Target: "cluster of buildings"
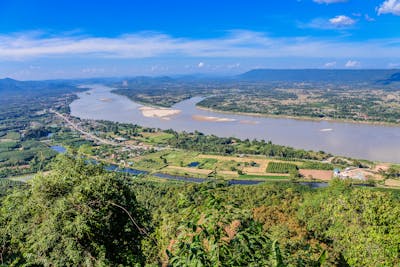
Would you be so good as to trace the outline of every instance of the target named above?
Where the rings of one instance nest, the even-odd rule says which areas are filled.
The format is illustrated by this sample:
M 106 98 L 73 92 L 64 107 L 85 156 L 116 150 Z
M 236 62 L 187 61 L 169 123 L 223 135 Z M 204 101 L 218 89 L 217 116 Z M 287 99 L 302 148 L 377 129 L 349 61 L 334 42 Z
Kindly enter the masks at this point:
M 353 168 L 350 167 L 346 168 L 342 171 L 336 167 L 333 172 L 334 177 L 342 179 L 353 179 L 360 180 L 364 181 L 367 180 L 366 174 L 364 170 L 359 168 Z

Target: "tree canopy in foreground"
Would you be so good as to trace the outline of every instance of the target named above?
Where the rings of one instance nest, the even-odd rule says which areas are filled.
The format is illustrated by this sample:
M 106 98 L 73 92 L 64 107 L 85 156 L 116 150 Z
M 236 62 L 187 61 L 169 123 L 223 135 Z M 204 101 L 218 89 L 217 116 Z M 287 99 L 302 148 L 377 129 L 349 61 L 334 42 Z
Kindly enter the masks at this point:
M 107 173 L 99 166 L 86 164 L 83 159 L 76 159 L 70 156 L 60 156 L 54 164 L 54 168 L 50 175 L 39 175 L 32 180 L 28 190 L 17 190 L 3 200 L 0 213 L 0 252 L 6 263 L 14 265 L 73 266 L 87 266 L 132 265 L 143 262 L 141 247 L 142 233 L 129 217 L 130 214 L 137 225 L 141 225 L 145 218 L 145 214 L 138 204 L 134 195 L 126 181 L 122 180 L 114 173 Z
M 399 266 L 400 218 L 399 194 L 367 188 L 355 188 L 345 182 L 335 181 L 327 188 L 316 190 L 294 184 L 270 183 L 253 186 L 230 186 L 216 182 L 194 184 L 153 182 L 105 171 L 102 166 L 90 164 L 80 156 L 62 155 L 57 157 L 50 174 L 36 176 L 27 186 L 17 187 L 0 200 L 0 266 L 216 266 Z

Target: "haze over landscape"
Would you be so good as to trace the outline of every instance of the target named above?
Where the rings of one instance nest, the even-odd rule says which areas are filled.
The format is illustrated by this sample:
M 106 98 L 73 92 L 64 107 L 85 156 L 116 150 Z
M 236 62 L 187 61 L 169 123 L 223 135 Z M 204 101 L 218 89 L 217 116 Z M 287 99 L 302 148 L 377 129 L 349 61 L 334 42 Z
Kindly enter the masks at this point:
M 177 1 L 107 0 L 98 1 L 0 0 L 0 266 L 277 266 L 400 266 L 400 7 L 400 0 Z

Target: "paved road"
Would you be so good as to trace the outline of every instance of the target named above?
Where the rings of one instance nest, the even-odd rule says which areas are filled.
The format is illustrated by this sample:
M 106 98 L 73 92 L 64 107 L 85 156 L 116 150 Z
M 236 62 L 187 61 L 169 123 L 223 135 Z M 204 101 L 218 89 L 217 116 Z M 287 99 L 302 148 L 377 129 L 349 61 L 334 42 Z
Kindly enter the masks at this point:
M 164 148 L 159 147 L 155 147 L 146 145 L 146 146 L 129 145 L 115 142 L 101 138 L 91 133 L 86 131 L 81 128 L 75 123 L 72 121 L 66 116 L 54 110 L 49 111 L 55 114 L 60 118 L 64 120 L 70 127 L 79 132 L 85 136 L 89 139 L 94 140 L 100 143 L 115 146 L 121 146 L 125 147 L 129 149 L 144 149 L 146 150 L 152 148 L 156 150 L 160 150 Z

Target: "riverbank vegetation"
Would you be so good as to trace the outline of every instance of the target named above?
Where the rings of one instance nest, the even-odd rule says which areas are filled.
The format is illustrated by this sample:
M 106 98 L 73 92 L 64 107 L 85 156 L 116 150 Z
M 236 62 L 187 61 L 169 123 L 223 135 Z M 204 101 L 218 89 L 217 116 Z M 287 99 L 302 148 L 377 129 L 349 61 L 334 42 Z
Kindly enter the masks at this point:
M 357 122 L 368 122 L 399 123 L 400 107 L 400 91 L 387 91 L 380 89 L 345 89 L 341 87 L 337 88 L 331 86 L 323 85 L 315 85 L 314 89 L 296 89 L 286 88 L 270 91 L 259 90 L 242 92 L 226 93 L 220 95 L 209 97 L 198 103 L 198 106 L 222 111 L 287 117 L 352 121 Z M 330 89 L 324 88 L 326 86 Z
M 366 122 L 398 124 L 400 116 L 400 93 L 397 80 L 390 77 L 396 74 L 392 71 L 339 71 L 307 70 L 295 72 L 282 70 L 269 73 L 265 71 L 252 76 L 241 76 L 234 79 L 175 79 L 167 77 L 161 78 L 147 78 L 127 80 L 125 84 L 115 82 L 111 85 L 117 88 L 114 93 L 124 95 L 135 101 L 150 105 L 169 107 L 179 102 L 195 96 L 205 97 L 197 105 L 201 107 L 220 111 L 238 113 L 246 113 L 258 115 L 288 117 L 321 120 L 341 120 L 355 122 Z
M 275 179 L 274 174 L 266 171 L 269 162 L 282 164 L 286 163 L 296 165 L 298 170 L 286 171 L 282 180 L 294 179 L 301 180 L 320 180 L 327 181 L 332 179 L 335 167 L 343 172 L 343 179 L 355 179 L 359 183 L 366 182 L 376 184 L 380 186 L 396 186 L 398 185 L 385 175 L 391 164 L 380 164 L 365 160 L 359 160 L 331 155 L 323 152 L 308 151 L 277 145 L 261 140 L 242 140 L 235 138 L 222 138 L 211 135 L 205 135 L 199 132 L 190 133 L 184 132 L 179 133 L 172 130 L 163 130 L 143 127 L 135 125 L 102 121 L 76 121 L 86 131 L 96 132 L 99 137 L 118 143 L 119 147 L 115 147 L 103 145 L 93 147 L 90 153 L 98 160 L 123 166 L 153 172 L 161 172 L 169 174 L 188 177 L 205 178 L 210 176 L 222 179 L 241 179 L 247 175 L 256 176 L 261 179 L 268 177 Z M 127 148 L 133 146 L 147 148 L 143 150 Z

